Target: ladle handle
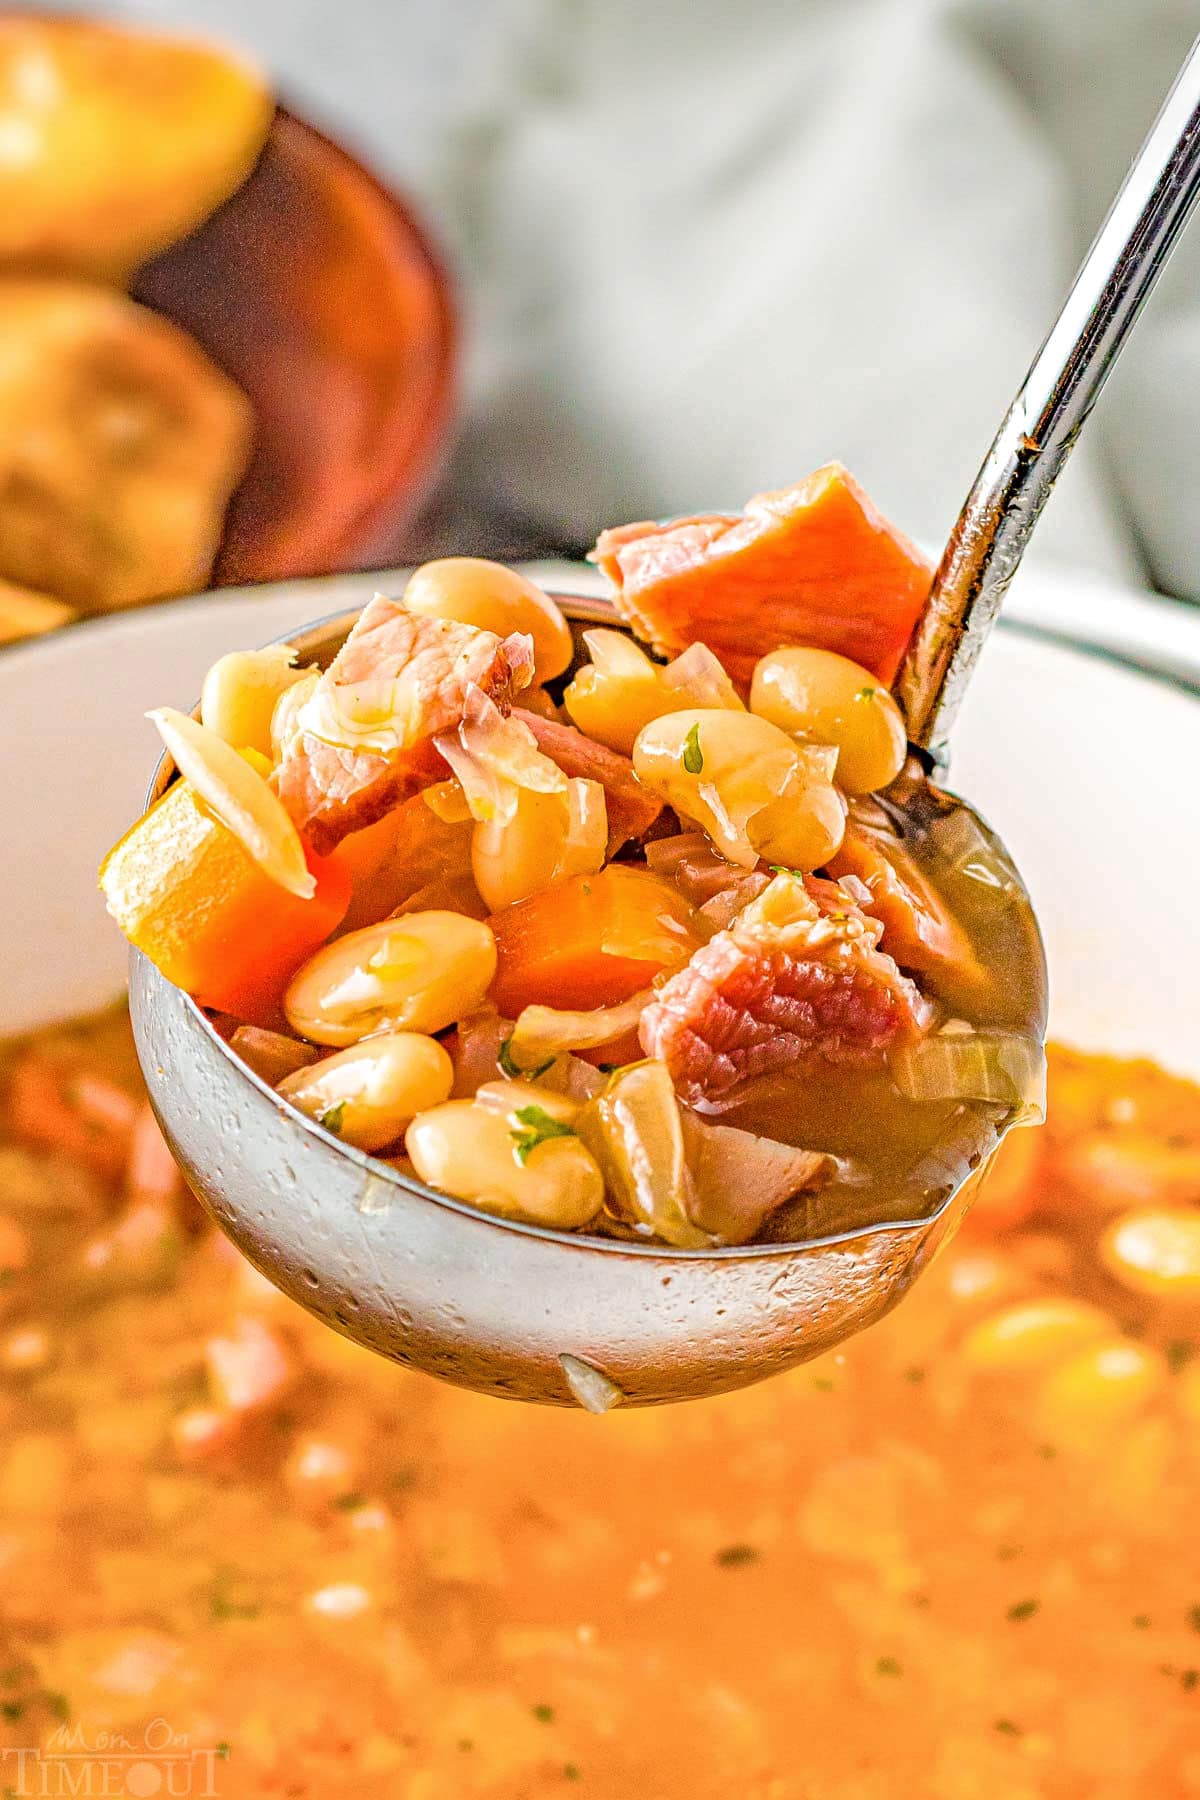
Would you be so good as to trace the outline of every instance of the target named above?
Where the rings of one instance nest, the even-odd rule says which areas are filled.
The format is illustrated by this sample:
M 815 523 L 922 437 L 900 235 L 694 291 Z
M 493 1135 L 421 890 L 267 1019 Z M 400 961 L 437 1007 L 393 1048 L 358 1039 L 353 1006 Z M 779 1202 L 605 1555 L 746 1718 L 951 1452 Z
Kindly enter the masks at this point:
M 1044 505 L 1111 368 L 1200 195 L 1200 37 L 1194 45 L 1081 266 L 1060 313 L 1006 415 L 952 531 L 925 608 L 895 685 L 912 742 L 941 763 L 948 734 L 973 668 Z

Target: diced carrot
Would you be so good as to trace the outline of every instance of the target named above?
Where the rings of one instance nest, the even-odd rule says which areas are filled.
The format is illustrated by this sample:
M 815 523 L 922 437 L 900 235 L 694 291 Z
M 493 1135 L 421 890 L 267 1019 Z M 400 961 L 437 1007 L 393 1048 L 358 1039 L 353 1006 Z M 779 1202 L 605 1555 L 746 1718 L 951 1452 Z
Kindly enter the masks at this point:
M 748 684 L 757 659 L 781 645 L 804 644 L 836 651 L 865 666 L 884 683 L 893 679 L 932 581 L 932 566 L 914 546 L 888 523 L 841 464 L 830 463 L 791 487 L 753 497 L 740 515 L 719 515 L 625 526 L 602 533 L 592 557 L 614 585 L 616 609 L 660 654 L 673 655 L 697 640 L 709 645 L 737 681 Z
M 310 899 L 297 898 L 265 875 L 236 836 L 208 811 L 185 782 L 176 782 L 109 853 L 100 872 L 109 909 L 132 944 L 145 953 L 169 979 L 209 1007 L 230 1013 L 246 1022 L 269 1025 L 276 1021 L 280 997 L 292 974 L 341 922 L 350 900 L 350 877 L 340 865 L 307 852 L 308 865 L 318 884 Z
M 864 911 L 884 924 L 882 946 L 903 968 L 943 976 L 961 987 L 977 987 L 984 977 L 965 932 L 898 839 L 851 818 L 841 846 L 826 868 L 832 877 L 855 876 L 871 890 L 871 903 L 863 902 Z
M 107 1180 L 117 1182 L 125 1170 L 137 1104 L 120 1089 L 102 1077 L 89 1074 L 75 1076 L 33 1055 L 21 1059 L 12 1069 L 6 1095 L 7 1122 L 14 1135 L 29 1144 L 59 1152 L 91 1168 Z
M 700 941 L 692 927 L 692 908 L 674 888 L 647 870 L 614 863 L 596 874 L 562 881 L 492 916 L 489 922 L 496 940 L 499 968 L 490 994 L 502 1014 L 514 1019 L 527 1004 L 540 1004 L 565 1009 L 585 1009 L 616 1004 L 649 985 L 656 973 L 683 966 Z

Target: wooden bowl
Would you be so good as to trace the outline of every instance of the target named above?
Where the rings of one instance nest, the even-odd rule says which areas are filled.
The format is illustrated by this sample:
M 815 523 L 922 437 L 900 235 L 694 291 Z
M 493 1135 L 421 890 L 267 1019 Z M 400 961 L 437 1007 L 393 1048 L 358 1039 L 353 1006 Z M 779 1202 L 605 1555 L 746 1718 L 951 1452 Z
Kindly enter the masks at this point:
M 407 207 L 340 147 L 293 114 L 279 107 L 260 161 L 246 183 L 195 232 L 141 268 L 133 295 L 186 328 L 248 395 L 257 413 L 257 438 L 252 463 L 230 506 L 213 581 L 224 584 L 296 577 L 395 561 L 402 551 L 403 536 L 440 470 L 451 418 L 457 343 L 448 278 L 424 231 Z

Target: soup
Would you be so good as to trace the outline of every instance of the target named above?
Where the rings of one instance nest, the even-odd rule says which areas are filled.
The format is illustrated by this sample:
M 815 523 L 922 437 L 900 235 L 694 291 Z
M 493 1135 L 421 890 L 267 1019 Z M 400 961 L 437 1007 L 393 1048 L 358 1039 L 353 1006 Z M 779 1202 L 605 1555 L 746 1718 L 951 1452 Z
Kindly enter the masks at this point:
M 1193 1526 L 1200 1458 L 1200 1091 L 1147 1065 L 1052 1052 L 1048 1125 L 1008 1139 L 965 1227 L 897 1312 L 838 1353 L 756 1389 L 698 1405 L 592 1416 L 496 1403 L 407 1373 L 342 1341 L 260 1280 L 179 1190 L 143 1114 L 126 1023 L 118 1016 L 10 1049 L 0 1069 L 0 1792 L 211 1794 L 243 1800 L 554 1800 L 896 1800 L 1168 1800 L 1200 1791 L 1200 1557 Z
M 348 629 L 307 634 L 308 668 L 287 645 L 225 655 L 206 676 L 198 719 L 161 707 L 154 717 L 178 773 L 105 859 L 100 879 L 116 922 L 162 974 L 197 1000 L 245 1063 L 318 1127 L 449 1197 L 527 1224 L 703 1250 L 930 1217 L 1041 1102 L 1044 987 L 1040 943 L 1017 872 L 968 808 L 931 786 L 909 749 L 892 681 L 931 576 L 927 563 L 879 516 L 845 471 L 833 466 L 730 517 L 605 533 L 595 551 L 614 583 L 614 605 L 664 662 L 612 626 L 575 635 L 555 600 L 511 568 L 455 557 L 418 567 L 397 599 L 377 594 Z

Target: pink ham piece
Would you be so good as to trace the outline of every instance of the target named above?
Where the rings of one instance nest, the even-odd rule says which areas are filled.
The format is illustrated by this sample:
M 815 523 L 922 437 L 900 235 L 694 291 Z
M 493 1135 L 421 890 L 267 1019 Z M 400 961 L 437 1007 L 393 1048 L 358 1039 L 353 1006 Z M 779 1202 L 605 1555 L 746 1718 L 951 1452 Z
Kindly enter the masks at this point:
M 475 684 L 504 711 L 515 693 L 531 682 L 533 665 L 532 640 L 519 633 L 505 638 L 455 622 L 409 613 L 402 603 L 378 595 L 364 609 L 347 640 L 318 685 L 318 694 L 335 700 L 338 691 L 360 683 L 404 682 L 404 743 L 394 754 L 337 745 L 302 729 L 285 748 L 283 760 L 272 778 L 276 791 L 307 844 L 318 854 L 327 854 L 346 836 L 370 825 L 448 772 L 431 740 L 437 733 L 455 728 L 462 717 L 468 689 Z
M 592 740 L 578 730 L 522 708 L 515 708 L 512 715 L 528 726 L 537 740 L 538 748 L 570 778 L 580 777 L 599 782 L 605 790 L 609 833 L 607 855 L 613 857 L 625 842 L 640 838 L 657 821 L 664 803 L 638 782 L 630 758 Z
M 804 881 L 782 873 L 723 930 L 693 955 L 686 967 L 667 981 L 641 1016 L 640 1037 L 645 1053 L 666 1063 L 682 1099 L 691 1105 L 726 1094 L 744 1080 L 780 1071 L 813 1056 L 835 1063 L 871 1063 L 894 1046 L 922 1035 L 933 1023 L 933 1009 L 891 958 L 876 948 L 882 927 L 853 904 L 836 884 Z

